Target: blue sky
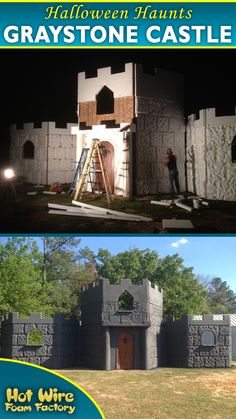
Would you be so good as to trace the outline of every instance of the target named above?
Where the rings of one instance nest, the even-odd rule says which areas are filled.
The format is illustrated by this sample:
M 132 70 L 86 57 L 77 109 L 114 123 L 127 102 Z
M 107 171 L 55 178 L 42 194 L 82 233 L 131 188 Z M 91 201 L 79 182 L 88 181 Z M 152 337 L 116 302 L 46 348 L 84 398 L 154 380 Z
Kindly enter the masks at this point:
M 146 236 L 130 236 L 81 236 L 81 247 L 89 246 L 95 253 L 100 248 L 107 248 L 113 254 L 134 248 L 144 249 L 149 248 L 158 252 L 161 257 L 178 253 L 184 260 L 184 265 L 188 267 L 193 267 L 196 274 L 202 274 L 206 276 L 217 276 L 226 281 L 236 293 L 236 236 Z M 1 238 L 0 241 L 4 242 L 7 238 Z M 38 239 L 40 244 L 42 239 Z
M 188 267 L 193 267 L 196 274 L 200 274 L 220 277 L 222 280 L 226 280 L 232 289 L 236 292 L 236 237 L 232 236 L 223 237 L 199 236 L 180 236 L 176 237 L 170 236 L 165 237 L 161 236 L 124 236 L 122 237 L 83 237 L 81 242 L 82 246 L 87 246 L 96 251 L 99 247 L 108 248 L 113 254 L 136 247 L 142 249 L 149 248 L 157 251 L 161 257 L 178 253 L 184 260 L 184 265 Z

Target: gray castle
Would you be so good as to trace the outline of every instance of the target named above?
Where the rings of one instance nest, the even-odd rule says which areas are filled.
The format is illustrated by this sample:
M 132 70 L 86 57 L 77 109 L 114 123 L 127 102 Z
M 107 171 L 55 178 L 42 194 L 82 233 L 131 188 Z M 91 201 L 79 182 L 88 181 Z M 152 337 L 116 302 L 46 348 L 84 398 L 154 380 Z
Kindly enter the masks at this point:
M 63 368 L 75 366 L 97 369 L 111 370 L 116 369 L 141 369 L 148 370 L 162 366 L 181 367 L 230 367 L 232 358 L 231 351 L 231 329 L 229 316 L 215 316 L 211 315 L 195 316 L 186 315 L 180 320 L 170 319 L 163 323 L 163 291 L 146 280 L 134 285 L 130 280 L 125 279 L 119 284 L 112 284 L 106 279 L 102 279 L 97 283 L 93 283 L 81 290 L 81 319 L 65 318 L 63 314 L 57 314 L 52 318 L 43 318 L 40 313 L 32 313 L 30 317 L 24 318 L 19 317 L 18 313 L 12 313 L 2 319 L 1 326 L 1 356 L 29 362 L 51 368 Z

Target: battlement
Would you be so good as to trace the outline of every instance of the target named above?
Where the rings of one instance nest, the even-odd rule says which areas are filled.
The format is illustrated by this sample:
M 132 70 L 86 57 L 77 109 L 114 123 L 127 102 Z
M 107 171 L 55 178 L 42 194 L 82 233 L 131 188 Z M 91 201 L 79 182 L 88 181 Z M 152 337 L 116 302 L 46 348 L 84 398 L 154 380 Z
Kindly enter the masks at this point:
M 155 67 L 149 68 L 145 65 L 130 63 L 126 63 L 124 67 L 124 71 L 114 72 L 112 66 L 97 69 L 96 74 L 91 77 L 85 72 L 78 73 L 78 103 L 95 101 L 97 95 L 104 86 L 107 86 L 113 93 L 115 98 L 140 96 L 157 97 L 164 100 L 173 100 L 182 103 L 183 97 L 183 74 L 164 70 Z
M 160 287 L 156 285 L 151 283 L 148 279 L 142 279 L 137 283 L 135 282 L 131 279 L 123 279 L 116 283 L 112 283 L 110 279 L 102 278 L 98 282 L 94 282 L 90 283 L 87 285 L 82 287 L 81 292 L 81 293 L 95 289 L 101 287 L 103 284 L 103 288 L 105 286 L 120 287 L 118 286 L 127 287 L 131 287 L 129 286 L 137 287 L 135 286 L 140 287 L 142 286 L 150 288 L 156 292 L 160 293 L 162 295 L 163 291 Z
M 78 102 L 81 103 L 82 102 L 95 101 L 96 96 L 103 87 L 106 86 L 113 92 L 115 98 L 122 97 L 131 97 L 133 94 L 133 64 L 128 62 L 125 66 L 125 71 L 118 73 L 112 73 L 112 67 L 107 67 L 101 68 L 97 70 L 97 75 L 94 77 L 87 78 L 85 72 L 78 73 Z
M 30 316 L 26 317 L 21 317 L 18 312 L 11 312 L 13 313 L 9 313 L 5 316 L 2 316 L 1 321 L 5 324 L 11 324 L 16 323 L 21 324 L 25 323 L 30 324 L 38 323 L 36 324 L 53 324 L 57 323 L 70 324 L 73 322 L 77 323 L 77 318 L 74 316 L 67 317 L 62 313 L 56 313 L 54 316 L 50 317 L 44 318 L 42 313 L 30 313 Z
M 125 292 L 130 294 L 133 297 L 134 305 L 144 305 L 148 307 L 150 305 L 158 307 L 162 310 L 163 300 L 163 291 L 159 287 L 155 285 L 153 286 L 149 280 L 145 279 L 142 280 L 138 283 L 133 283 L 131 279 L 124 279 L 117 283 L 113 284 L 107 279 L 102 278 L 98 283 L 92 283 L 85 287 L 81 291 L 81 305 L 83 308 L 92 306 L 94 307 L 96 306 L 98 311 L 101 310 L 104 304 L 112 305 L 112 309 L 115 313 L 118 300 Z
M 226 116 L 228 115 L 222 116 L 216 116 L 216 108 L 211 108 L 203 109 L 199 111 L 199 114 L 192 114 L 188 116 L 188 128 L 200 128 L 204 127 L 208 125 L 216 126 L 220 126 L 222 125 L 227 126 L 236 125 L 236 106 L 235 108 L 235 113 L 234 115 Z
M 189 325 L 230 325 L 230 315 L 224 315 L 204 314 L 202 315 L 185 315 L 180 318 L 181 319 L 176 319 L 169 317 L 167 321 L 168 326 L 181 327 Z
M 81 72 L 79 74 L 80 79 L 89 80 L 98 78 L 103 77 L 112 77 L 121 74 L 122 76 L 126 74 L 130 75 L 134 67 L 135 67 L 137 71 L 141 76 L 141 74 L 146 75 L 153 77 L 157 77 L 159 72 L 163 72 L 173 74 L 173 73 L 177 74 L 181 74 L 171 71 L 163 70 L 158 67 L 154 66 L 147 66 L 142 64 L 131 62 L 127 63 L 120 67 L 122 68 L 117 69 L 113 66 L 109 66 L 95 69 L 95 70 L 91 76 L 87 71 Z
M 202 315 L 189 315 L 187 316 L 188 324 L 194 324 L 213 325 L 230 325 L 230 319 L 229 315 L 219 315 L 206 314 Z
M 80 293 L 84 293 L 85 292 L 90 291 L 95 288 L 97 289 L 101 287 L 101 281 L 97 282 L 92 282 L 88 284 L 85 286 L 84 286 L 80 289 Z
M 34 123 L 36 122 L 24 123 L 20 126 L 16 124 L 12 124 L 11 127 L 11 135 L 19 134 L 23 135 L 30 134 L 46 135 L 55 134 L 60 135 L 71 134 L 72 127 L 74 127 L 77 125 L 72 123 L 58 124 L 54 121 L 49 122 L 44 121 L 44 122 Z
M 91 77 L 86 71 L 82 72 L 79 73 L 80 80 L 84 79 L 85 80 L 103 77 L 110 77 L 115 76 L 118 74 L 122 74 L 126 73 L 130 75 L 132 72 L 133 63 L 128 63 L 124 64 L 124 70 L 120 70 L 116 71 L 113 66 L 110 66 L 101 68 L 97 68 L 95 73 Z

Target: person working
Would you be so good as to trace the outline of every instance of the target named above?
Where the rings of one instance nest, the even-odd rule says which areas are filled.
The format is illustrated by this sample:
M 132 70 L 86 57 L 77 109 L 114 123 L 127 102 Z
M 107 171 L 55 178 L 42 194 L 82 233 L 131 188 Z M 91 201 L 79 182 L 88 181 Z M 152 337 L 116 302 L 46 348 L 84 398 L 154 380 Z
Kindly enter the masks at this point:
M 167 167 L 168 167 L 169 175 L 169 192 L 172 194 L 174 194 L 174 185 L 175 183 L 175 187 L 178 194 L 180 193 L 180 188 L 178 174 L 176 157 L 173 153 L 171 149 L 172 148 L 168 148 L 166 154 L 166 156 L 164 162 L 164 166 Z

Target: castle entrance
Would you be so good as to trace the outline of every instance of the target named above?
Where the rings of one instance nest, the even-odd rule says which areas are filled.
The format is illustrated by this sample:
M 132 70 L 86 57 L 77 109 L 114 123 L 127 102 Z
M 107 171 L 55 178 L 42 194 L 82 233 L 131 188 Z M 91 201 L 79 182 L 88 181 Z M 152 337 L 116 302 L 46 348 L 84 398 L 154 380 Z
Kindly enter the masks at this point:
M 103 165 L 104 169 L 106 172 L 111 189 L 111 192 L 113 195 L 114 191 L 114 148 L 112 144 L 110 142 L 106 141 L 101 141 L 99 144 L 101 148 L 101 152 L 103 160 Z M 96 180 L 98 185 L 98 189 L 103 192 L 105 192 L 105 187 L 102 175 L 102 173 L 97 173 L 96 176 Z M 96 156 L 96 168 L 100 168 L 100 165 L 98 160 L 98 156 Z
M 116 364 L 116 369 L 121 369 L 126 370 L 135 368 L 134 367 L 134 339 L 132 335 L 126 332 L 121 332 L 117 337 L 117 343 Z

